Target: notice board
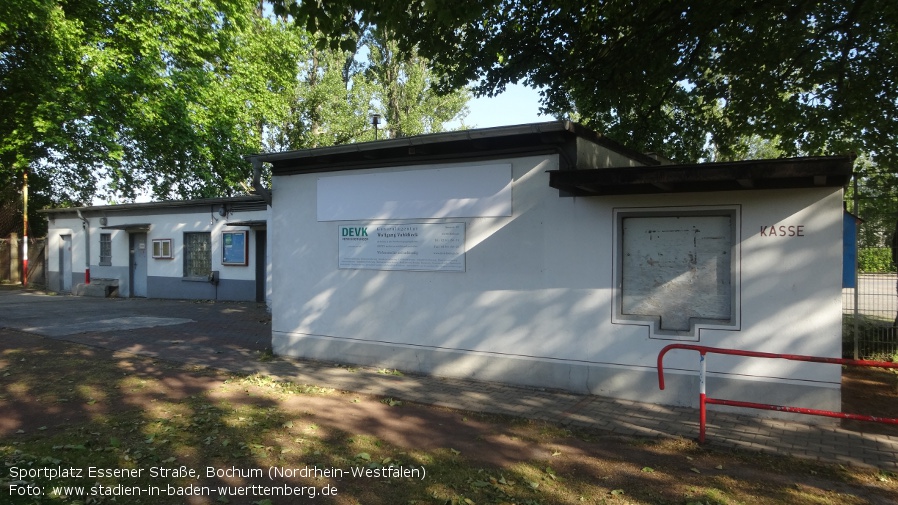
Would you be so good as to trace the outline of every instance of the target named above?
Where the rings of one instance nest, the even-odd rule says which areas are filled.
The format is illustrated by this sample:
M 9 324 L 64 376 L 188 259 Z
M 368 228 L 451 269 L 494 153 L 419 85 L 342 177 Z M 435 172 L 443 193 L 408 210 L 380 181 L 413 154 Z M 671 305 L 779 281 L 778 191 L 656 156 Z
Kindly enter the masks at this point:
M 248 254 L 247 231 L 235 231 L 231 232 L 222 232 L 222 265 L 239 266 L 246 266 L 248 263 Z

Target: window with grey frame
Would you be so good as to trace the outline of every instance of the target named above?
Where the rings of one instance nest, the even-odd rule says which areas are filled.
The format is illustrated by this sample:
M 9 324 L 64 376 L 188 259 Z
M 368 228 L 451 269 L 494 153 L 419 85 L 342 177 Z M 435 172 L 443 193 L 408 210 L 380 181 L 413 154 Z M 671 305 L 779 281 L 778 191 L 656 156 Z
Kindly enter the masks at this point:
M 211 241 L 211 233 L 207 232 L 190 232 L 184 234 L 184 278 L 201 278 L 206 279 L 211 273 L 212 254 Z
M 100 252 L 99 265 L 104 266 L 111 266 L 112 262 L 111 261 L 111 250 L 112 246 L 111 237 L 111 233 L 100 233 Z

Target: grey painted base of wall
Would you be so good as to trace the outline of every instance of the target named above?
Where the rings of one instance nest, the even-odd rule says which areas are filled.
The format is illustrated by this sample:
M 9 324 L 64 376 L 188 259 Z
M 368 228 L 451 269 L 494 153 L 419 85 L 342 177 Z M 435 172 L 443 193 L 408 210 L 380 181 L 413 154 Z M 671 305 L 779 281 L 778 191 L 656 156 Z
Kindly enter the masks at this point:
M 48 289 L 62 293 L 71 293 L 79 283 L 83 283 L 85 277 L 83 272 L 76 272 L 71 274 L 70 285 L 70 289 L 66 290 L 63 290 L 62 281 L 62 274 L 57 271 L 47 271 Z
M 480 380 L 535 387 L 558 389 L 579 393 L 667 405 L 699 407 L 699 380 L 697 374 L 680 374 L 665 370 L 665 390 L 659 390 L 657 369 L 606 364 L 531 358 L 507 355 L 413 346 L 273 331 L 273 353 L 281 355 L 325 361 L 397 369 L 403 371 L 439 376 Z M 837 384 L 781 382 L 736 379 L 712 374 L 707 380 L 708 396 L 752 402 L 841 411 L 841 392 Z M 772 418 L 796 420 L 809 424 L 833 424 L 830 418 L 769 411 L 709 405 L 708 409 Z
M 147 280 L 147 297 L 152 298 L 185 299 L 198 299 L 228 301 L 256 301 L 255 280 L 239 280 L 221 279 L 217 286 L 209 282 L 201 281 L 186 281 L 180 278 L 150 276 Z
M 180 278 L 150 276 L 147 280 L 147 298 L 177 299 L 194 299 L 228 301 L 256 301 L 256 291 L 255 280 L 239 280 L 221 279 L 217 287 L 209 282 L 203 282 L 185 281 Z M 119 280 L 118 297 L 131 297 L 127 268 L 102 267 L 91 271 L 92 277 L 114 278 Z M 61 283 L 61 274 L 57 271 L 48 271 L 49 288 L 58 292 L 73 292 L 76 286 L 84 282 L 84 272 L 77 272 L 72 274 L 71 290 L 63 291 Z
M 58 292 L 62 292 L 61 285 L 61 276 L 59 272 L 55 271 L 47 271 L 47 280 L 48 284 L 47 289 Z

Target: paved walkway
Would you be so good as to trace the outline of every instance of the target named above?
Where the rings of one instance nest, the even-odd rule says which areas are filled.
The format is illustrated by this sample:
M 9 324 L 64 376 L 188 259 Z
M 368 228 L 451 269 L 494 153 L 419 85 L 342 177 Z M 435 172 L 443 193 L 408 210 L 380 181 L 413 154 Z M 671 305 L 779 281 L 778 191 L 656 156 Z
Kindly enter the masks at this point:
M 696 438 L 698 433 L 698 410 L 489 383 L 413 375 L 388 375 L 369 368 L 278 358 L 266 361 L 258 359 L 270 344 L 270 321 L 263 306 L 244 303 L 208 303 L 187 301 L 94 299 L 47 295 L 0 288 L 0 326 L 58 339 L 185 363 L 237 372 L 269 374 L 285 380 L 471 411 L 519 416 L 605 431 L 624 436 L 673 437 Z M 894 472 L 898 471 L 898 437 L 844 430 L 835 423 L 819 426 L 709 411 L 707 443 L 716 448 L 736 448 L 791 455 L 826 462 L 874 467 Z

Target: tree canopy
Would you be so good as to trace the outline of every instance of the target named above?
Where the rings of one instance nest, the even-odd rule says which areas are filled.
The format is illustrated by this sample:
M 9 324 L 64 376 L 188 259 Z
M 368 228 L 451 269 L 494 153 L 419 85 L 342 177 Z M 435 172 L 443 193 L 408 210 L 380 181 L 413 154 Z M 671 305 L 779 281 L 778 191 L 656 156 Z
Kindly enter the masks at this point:
M 314 46 L 320 34 L 307 31 L 286 18 L 273 15 L 264 0 L 8 0 L 0 4 L 0 208 L 6 214 L 17 207 L 25 171 L 32 187 L 30 211 L 52 205 L 79 205 L 99 199 L 114 202 L 131 201 L 140 194 L 159 199 L 223 196 L 245 191 L 252 170 L 243 155 L 270 150 L 296 149 L 374 139 L 368 115 L 377 111 L 386 117 L 396 136 L 436 131 L 465 112 L 468 93 L 461 89 L 437 96 L 431 86 L 438 80 L 423 59 L 408 52 L 380 62 L 368 58 L 377 43 L 382 48 L 394 43 L 363 29 L 352 36 L 364 43 L 344 49 Z M 393 116 L 385 110 L 390 103 L 401 103 Z M 43 222 L 33 214 L 31 223 Z
M 18 13 L 12 23 L 0 27 L 0 52 L 6 65 L 0 68 L 0 102 L 10 116 L 0 128 L 3 169 L 29 170 L 51 181 L 59 200 L 85 202 L 102 193 L 105 183 L 111 199 L 132 199 L 141 189 L 161 198 L 224 195 L 250 174 L 242 155 L 259 149 L 262 123 L 275 119 L 284 107 L 277 100 L 283 90 L 292 90 L 302 42 L 294 31 L 259 17 L 255 0 L 140 0 L 135 2 L 15 0 L 4 5 Z
M 659 151 L 683 161 L 739 158 L 749 149 L 744 140 L 756 136 L 773 141 L 785 155 L 866 152 L 876 161 L 894 166 L 898 124 L 898 4 L 889 0 L 750 0 L 738 2 L 701 0 L 645 0 L 479 0 L 468 2 L 425 0 L 382 2 L 378 0 L 338 0 L 332 1 L 274 0 L 277 12 L 287 12 L 309 30 L 326 34 L 334 45 L 353 45 L 344 35 L 355 32 L 360 24 L 370 23 L 395 32 L 400 47 L 431 59 L 445 87 L 476 81 L 479 95 L 494 95 L 518 80 L 541 89 L 543 112 L 571 118 L 640 150 Z
M 386 122 L 379 138 L 408 136 L 442 131 L 445 124 L 464 117 L 470 94 L 464 87 L 439 94 L 434 86 L 438 78 L 430 69 L 428 62 L 413 52 L 402 54 L 395 50 L 396 42 L 375 27 L 361 31 L 357 45 L 351 50 L 325 46 L 310 48 L 309 56 L 300 65 L 299 78 L 287 121 L 279 125 L 271 125 L 270 151 L 328 146 L 375 139 L 375 132 L 372 127 L 370 114 L 379 114 Z

